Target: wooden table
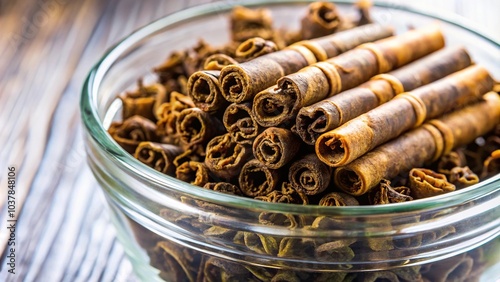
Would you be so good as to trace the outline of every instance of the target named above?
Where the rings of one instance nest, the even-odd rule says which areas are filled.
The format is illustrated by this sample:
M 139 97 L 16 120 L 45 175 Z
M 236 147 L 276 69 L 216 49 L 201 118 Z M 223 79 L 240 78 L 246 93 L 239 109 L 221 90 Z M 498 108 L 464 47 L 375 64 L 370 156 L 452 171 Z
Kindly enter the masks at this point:
M 138 27 L 164 15 L 206 1 L 114 0 L 107 1 L 93 0 L 78 1 L 60 0 L 45 0 L 35 1 L 0 1 L 0 126 L 0 186 L 0 245 L 3 252 L 0 276 L 1 281 L 135 281 L 130 265 L 120 244 L 116 241 L 114 230 L 110 223 L 103 196 L 86 164 L 79 109 L 80 90 L 86 74 L 107 48 Z M 446 1 L 411 1 L 411 3 L 436 12 L 442 9 L 455 12 L 467 17 L 498 40 L 500 36 L 499 0 L 472 1 L 468 0 Z M 16 274 L 7 273 L 5 247 L 10 235 L 6 227 L 9 217 L 7 210 L 8 167 L 15 167 L 16 181 L 15 187 L 16 249 Z M 390 1 L 397 5 L 404 5 L 406 1 Z

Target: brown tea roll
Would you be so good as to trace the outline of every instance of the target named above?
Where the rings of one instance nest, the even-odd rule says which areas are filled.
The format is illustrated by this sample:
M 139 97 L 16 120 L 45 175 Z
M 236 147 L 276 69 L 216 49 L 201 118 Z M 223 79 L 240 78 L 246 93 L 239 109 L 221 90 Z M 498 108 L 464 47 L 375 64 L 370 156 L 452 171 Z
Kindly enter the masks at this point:
M 277 169 L 285 165 L 295 157 L 301 145 L 300 139 L 289 130 L 282 128 L 271 127 L 266 129 L 260 134 L 258 135 L 253 143 L 253 154 L 256 159 L 266 166 L 272 169 Z
M 193 101 L 197 107 L 204 111 L 208 112 L 212 112 L 224 107 L 228 104 L 228 103 L 221 94 L 220 87 L 218 79 L 221 71 L 215 70 L 204 70 L 193 73 L 189 78 L 187 85 L 188 91 L 188 95 Z
M 205 70 L 217 70 L 219 71 L 224 67 L 229 65 L 238 64 L 238 61 L 237 61 L 233 58 L 225 54 L 222 54 L 218 53 L 220 54 L 215 54 L 210 56 L 206 58 L 203 68 Z
M 172 52 L 169 56 L 162 64 L 154 68 L 153 70 L 158 77 L 159 83 L 166 85 L 170 85 L 169 90 L 174 91 L 178 91 L 180 90 L 176 82 L 178 78 L 182 76 L 186 76 L 186 72 L 184 68 L 183 62 L 186 58 L 186 52 Z
M 378 147 L 347 165 L 337 168 L 334 174 L 335 185 L 351 195 L 363 195 L 383 179 L 390 179 L 415 167 L 421 167 L 426 163 L 436 160 L 441 156 L 450 152 L 453 148 L 462 146 L 471 142 L 478 137 L 483 135 L 492 130 L 500 121 L 500 96 L 493 91 L 483 96 L 484 100 L 455 111 L 438 119 L 432 120 L 422 126 L 404 134 L 393 140 Z
M 122 119 L 126 119 L 130 117 L 135 115 L 139 115 L 154 121 L 158 118 L 155 115 L 156 110 L 160 104 L 166 101 L 167 97 L 167 90 L 162 84 L 156 83 L 149 85 L 144 85 L 142 79 L 139 79 L 137 84 L 137 89 L 131 92 L 127 92 L 119 96 L 119 97 L 123 104 L 122 109 Z
M 276 188 L 279 182 L 279 172 L 276 170 L 270 169 L 266 167 L 257 160 L 254 159 L 249 161 L 245 164 L 241 170 L 239 177 L 239 184 L 240 188 L 245 195 L 251 197 L 264 196 L 268 194 Z
M 244 61 L 246 61 L 274 52 L 278 50 L 278 48 L 274 42 L 269 40 L 264 39 L 259 37 L 255 37 L 247 40 L 241 43 L 237 48 L 235 54 L 237 59 Z
M 482 177 L 484 178 L 488 176 L 493 175 L 500 172 L 500 149 L 492 152 L 490 156 L 485 160 L 483 166 L 483 170 L 481 176 Z
M 166 281 L 194 281 L 197 274 L 197 268 L 196 270 L 197 262 L 200 260 L 199 253 L 169 241 L 159 241 L 152 250 L 150 250 L 151 265 L 160 270 L 160 277 Z
M 181 111 L 176 123 L 176 130 L 179 135 L 180 142 L 188 147 L 199 145 L 204 147 L 206 143 L 214 137 L 224 132 L 223 124 L 215 117 L 197 108 L 189 108 Z
M 180 165 L 186 162 L 194 161 L 195 162 L 199 162 L 203 160 L 203 157 L 201 156 L 191 149 L 186 149 L 188 150 L 185 150 L 180 154 L 173 160 L 173 163 L 177 169 Z
M 115 141 L 124 149 L 131 154 L 133 154 L 140 143 L 144 141 L 158 142 L 160 138 L 156 135 L 156 125 L 150 120 L 141 116 L 136 115 L 126 119 L 122 122 L 114 122 L 109 126 L 108 132 Z
M 249 281 L 252 276 L 251 274 L 242 264 L 226 260 L 220 259 L 214 256 L 207 256 L 206 260 L 200 267 L 200 271 L 198 275 L 202 276 L 199 281 L 213 282 L 228 281 Z
M 392 38 L 382 39 L 376 42 L 364 44 L 358 47 L 370 50 L 377 56 L 377 60 L 379 63 L 379 73 L 384 73 L 402 66 L 408 63 L 416 60 L 444 47 L 445 43 L 444 37 L 441 31 L 439 24 L 432 24 L 419 28 L 410 30 L 396 37 L 398 39 Z
M 292 188 L 290 184 L 283 181 L 281 190 L 274 190 L 264 196 L 259 196 L 255 197 L 255 199 L 267 202 L 282 203 L 304 204 L 308 204 L 308 199 L 303 190 L 299 189 L 297 190 Z
M 319 136 L 315 145 L 316 152 L 321 160 L 331 166 L 336 167 L 348 164 L 377 146 L 398 136 L 413 127 L 418 126 L 426 120 L 437 117 L 450 110 L 480 99 L 483 94 L 491 90 L 493 86 L 493 80 L 485 68 L 475 65 L 437 81 L 409 92 L 399 95 L 394 99 L 364 114 L 353 119 L 337 128 Z
M 219 182 L 213 183 L 215 182 L 209 182 L 204 185 L 203 188 L 228 194 L 242 196 L 243 194 L 238 186 L 235 185 L 230 183 L 224 182 Z
M 241 42 L 254 37 L 260 37 L 267 40 L 272 39 L 273 35 L 272 20 L 271 12 L 267 9 L 262 8 L 256 9 L 252 9 L 241 6 L 237 6 L 232 9 L 230 17 L 231 36 L 233 41 Z
M 448 182 L 446 176 L 442 174 L 433 171 L 429 169 L 421 168 L 414 168 L 409 172 L 409 177 L 411 192 L 412 196 L 416 199 L 420 199 L 440 195 L 449 192 L 455 191 L 456 187 L 452 184 Z
M 190 162 L 185 162 L 179 165 L 176 169 L 176 178 L 182 181 L 198 186 L 202 187 L 210 181 L 209 176 L 209 171 L 205 164 L 201 162 L 189 161 Z
M 299 135 L 304 142 L 310 145 L 314 144 L 319 135 L 335 128 L 358 116 L 371 110 L 383 103 L 387 102 L 396 95 L 406 91 L 411 91 L 417 88 L 435 81 L 467 67 L 471 64 L 471 60 L 466 50 L 460 46 L 453 48 L 448 48 L 434 53 L 394 71 L 391 72 L 387 75 L 382 75 L 376 76 L 369 81 L 360 85 L 360 86 L 343 92 L 306 107 L 302 107 L 297 114 L 294 131 Z
M 159 136 L 161 136 L 164 143 L 179 144 L 179 137 L 177 133 L 176 127 L 176 123 L 181 111 L 185 109 L 195 107 L 194 103 L 188 96 L 175 91 L 170 93 L 170 100 L 160 105 L 156 113 L 157 121 L 156 123 L 157 127 L 156 131 Z
M 461 167 L 466 165 L 466 163 L 465 156 L 459 151 L 451 151 L 451 152 L 442 156 L 439 160 L 437 166 L 437 172 L 440 173 L 444 174 L 448 176 L 450 175 L 452 169 L 456 167 Z
M 358 206 L 359 204 L 358 200 L 352 196 L 348 194 L 340 192 L 332 192 L 325 195 L 321 198 L 319 202 L 319 206 L 339 206 L 337 207 L 344 206 Z
M 370 194 L 369 200 L 370 204 L 375 205 L 387 204 L 404 202 L 414 200 L 410 195 L 411 191 L 410 188 L 402 186 L 393 188 L 390 181 L 386 179 L 382 179 L 377 187 L 373 190 L 371 196 Z
M 173 175 L 175 171 L 175 166 L 172 161 L 180 154 L 183 152 L 182 148 L 174 145 L 168 144 L 164 144 L 151 142 L 140 142 L 134 154 L 134 157 L 143 163 L 153 168 L 158 171 L 169 175 Z
M 230 104 L 226 109 L 223 116 L 223 123 L 228 133 L 232 134 L 237 143 L 245 143 L 252 144 L 255 137 L 261 132 L 261 128 L 255 120 L 251 108 L 251 103 L 241 103 L 243 104 L 234 103 Z
M 253 104 L 253 110 L 258 123 L 263 126 L 276 126 L 293 120 L 301 108 L 313 104 L 326 98 L 357 86 L 366 81 L 377 74 L 389 71 L 422 57 L 443 47 L 444 43 L 440 30 L 436 28 L 423 28 L 406 32 L 401 35 L 379 40 L 369 45 L 364 44 L 355 49 L 333 58 L 307 67 L 295 73 L 284 76 L 277 81 L 277 86 L 267 88 L 256 95 Z M 400 52 L 405 54 L 395 62 L 385 62 L 394 54 L 399 55 Z M 414 50 L 409 48 L 415 45 L 421 46 Z
M 278 79 L 285 75 L 296 72 L 302 68 L 316 62 L 317 58 L 314 54 L 320 51 L 313 51 L 307 46 L 303 44 L 296 44 L 282 50 L 258 57 L 252 60 L 236 65 L 227 66 L 222 69 L 220 79 L 223 95 L 228 101 L 240 103 L 252 99 L 258 92 L 275 84 Z M 392 29 L 385 27 L 386 28 L 368 29 L 372 32 L 367 32 L 367 27 L 360 27 L 354 29 L 332 35 L 334 37 L 342 35 L 344 39 L 344 48 L 352 49 L 359 44 L 390 36 Z M 319 44 L 316 48 L 326 54 L 326 48 L 324 49 Z M 336 42 L 334 38 L 332 42 Z M 338 53 L 330 51 L 330 53 Z
M 335 4 L 330 2 L 312 2 L 308 7 L 307 15 L 302 18 L 301 23 L 301 33 L 303 39 L 310 39 L 328 35 L 333 33 L 340 27 L 341 23 L 341 19 Z
M 455 185 L 457 189 L 459 189 L 475 184 L 479 182 L 479 176 L 472 171 L 468 166 L 464 166 L 466 167 L 455 167 L 451 169 L 449 175 L 447 175 L 447 178 L 449 182 Z
M 250 144 L 242 144 L 236 143 L 230 132 L 223 135 L 214 137 L 207 145 L 206 150 L 205 164 L 212 173 L 218 177 L 225 179 L 226 181 L 237 177 L 242 167 L 250 158 L 252 154 L 252 150 Z
M 318 61 L 323 61 L 341 54 L 352 49 L 361 44 L 374 41 L 392 36 L 394 32 L 392 27 L 378 24 L 370 24 L 363 27 L 354 28 L 329 35 L 308 40 L 303 40 L 295 43 L 292 45 L 300 46 L 304 46 L 314 53 Z
M 428 272 L 423 275 L 430 281 L 440 282 L 453 281 L 462 281 L 470 275 L 474 262 L 472 258 L 463 254 L 450 258 L 446 259 L 442 261 L 432 263 Z
M 314 153 L 313 154 L 309 154 L 291 164 L 289 171 L 289 182 L 293 185 L 291 186 L 302 188 L 307 195 L 316 195 L 326 190 L 330 182 L 332 173 L 332 169 L 320 161 Z

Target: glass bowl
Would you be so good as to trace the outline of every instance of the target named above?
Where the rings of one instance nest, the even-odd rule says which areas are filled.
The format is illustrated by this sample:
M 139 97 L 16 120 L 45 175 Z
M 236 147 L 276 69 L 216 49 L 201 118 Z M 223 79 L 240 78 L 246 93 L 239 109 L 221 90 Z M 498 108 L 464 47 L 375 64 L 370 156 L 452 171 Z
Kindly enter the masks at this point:
M 273 1 L 217 2 L 185 10 L 169 15 L 138 30 L 110 49 L 91 71 L 84 85 L 81 100 L 81 111 L 85 129 L 85 140 L 89 165 L 106 196 L 118 234 L 139 278 L 145 281 L 401 281 L 452 281 L 475 280 L 492 281 L 500 276 L 500 206 L 500 174 L 470 187 L 440 196 L 403 203 L 377 206 L 341 207 L 322 207 L 269 203 L 220 193 L 196 187 L 156 171 L 139 162 L 114 142 L 106 130 L 112 121 L 120 118 L 121 103 L 116 95 L 132 88 L 139 77 L 153 81 L 152 67 L 159 65 L 170 52 L 194 46 L 199 37 L 214 45 L 229 41 L 228 12 L 234 4 L 249 6 L 264 6 L 273 12 L 275 26 L 297 28 L 308 1 Z M 451 17 L 435 16 L 398 6 L 377 4 L 372 10 L 374 19 L 379 22 L 392 24 L 399 33 L 409 26 L 420 26 L 440 19 L 448 45 L 465 45 L 475 61 L 483 64 L 496 78 L 500 72 L 500 44 Z M 352 8 L 348 1 L 335 1 L 341 11 Z

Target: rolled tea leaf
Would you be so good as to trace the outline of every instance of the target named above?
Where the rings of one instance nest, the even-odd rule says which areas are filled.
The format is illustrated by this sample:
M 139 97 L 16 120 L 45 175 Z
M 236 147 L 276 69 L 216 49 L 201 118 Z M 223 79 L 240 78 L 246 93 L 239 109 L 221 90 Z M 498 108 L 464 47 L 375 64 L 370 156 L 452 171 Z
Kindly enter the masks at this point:
M 335 4 L 330 2 L 312 2 L 308 7 L 307 15 L 302 18 L 301 23 L 301 33 L 303 39 L 310 39 L 325 36 L 334 33 L 340 27 L 341 23 L 341 19 Z
M 177 156 L 183 152 L 182 148 L 174 145 L 168 144 L 164 144 L 151 142 L 140 142 L 134 154 L 134 157 L 143 163 L 155 169 L 156 170 L 166 174 L 171 175 L 175 172 L 175 166 L 173 163 L 173 161 Z
M 193 101 L 197 107 L 204 111 L 208 112 L 212 112 L 224 107 L 229 103 L 224 99 L 221 93 L 220 86 L 218 79 L 221 71 L 215 70 L 202 70 L 194 73 L 189 77 L 187 85 L 188 91 L 188 95 Z
M 243 195 L 239 187 L 233 184 L 225 182 L 219 182 L 215 183 L 213 182 L 209 182 L 204 185 L 203 188 L 208 189 L 215 191 L 217 191 L 228 194 L 236 195 L 240 196 Z
M 359 26 L 375 22 L 372 19 L 370 11 L 372 7 L 372 1 L 370 0 L 358 0 L 355 4 L 356 8 L 357 8 L 359 13 L 359 17 L 357 21 L 357 25 Z
M 429 169 L 418 168 L 414 168 L 409 172 L 410 185 L 412 196 L 416 199 L 426 198 L 442 194 L 449 192 L 455 191 L 456 187 L 452 184 L 448 182 L 446 176 L 442 174 L 437 173 Z
M 379 68 L 379 73 L 385 73 L 389 71 L 400 67 L 410 62 L 414 61 L 427 55 L 444 47 L 445 43 L 444 37 L 438 24 L 432 24 L 419 28 L 410 30 L 400 35 L 380 40 L 376 42 L 364 44 L 358 47 L 372 51 L 377 57 Z
M 195 281 L 197 260 L 199 260 L 199 256 L 196 252 L 168 241 L 161 241 L 150 251 L 151 265 L 160 270 L 160 277 L 168 281 Z
M 277 170 L 273 170 L 266 167 L 256 159 L 248 161 L 241 170 L 239 177 L 239 184 L 240 188 L 244 194 L 250 197 L 264 196 L 268 194 L 275 189 L 279 182 L 279 173 Z
M 205 61 L 203 68 L 205 70 L 219 70 L 219 71 L 224 67 L 228 65 L 238 64 L 238 61 L 237 61 L 233 58 L 225 54 L 216 54 L 209 56 Z
M 335 34 L 318 40 L 323 40 L 323 44 L 314 44 L 315 50 L 304 43 L 293 45 L 282 50 L 261 56 L 238 65 L 232 65 L 225 67 L 221 70 L 220 80 L 222 89 L 222 93 L 228 101 L 240 103 L 252 99 L 259 92 L 275 84 L 278 79 L 285 75 L 296 72 L 302 68 L 316 62 L 317 60 L 317 53 L 321 53 L 325 56 L 335 56 L 360 44 L 389 36 L 392 34 L 392 29 L 385 27 L 366 27 L 362 27 Z M 336 48 L 336 37 L 341 37 L 343 40 L 337 43 L 343 48 Z
M 170 92 L 170 99 L 168 102 L 161 104 L 158 108 L 156 112 L 157 122 L 157 134 L 163 138 L 165 143 L 178 144 L 179 142 L 179 137 L 177 133 L 176 127 L 176 123 L 181 111 L 188 108 L 196 107 L 191 99 L 191 98 L 186 95 L 180 93 L 176 91 Z
M 257 233 L 249 232 L 243 232 L 244 236 L 244 240 L 245 246 L 254 252 L 260 254 L 266 254 L 276 256 L 278 252 L 278 241 L 274 237 Z
M 455 73 L 435 82 L 400 95 L 396 98 L 348 122 L 337 128 L 319 136 L 315 145 L 316 152 L 321 160 L 331 166 L 336 167 L 348 164 L 377 146 L 394 138 L 413 127 L 419 126 L 426 120 L 437 117 L 455 108 L 463 106 L 473 101 L 480 100 L 481 96 L 493 88 L 493 80 L 487 70 L 480 66 L 475 65 Z
M 332 192 L 325 195 L 321 198 L 319 202 L 319 206 L 339 206 L 337 207 L 344 206 L 358 206 L 359 204 L 358 200 L 352 196 L 348 194 L 340 192 Z
M 382 75 L 376 76 L 369 81 L 355 88 L 345 91 L 306 107 L 302 107 L 299 111 L 296 118 L 295 130 L 305 143 L 310 145 L 314 144 L 319 135 L 335 128 L 358 116 L 371 110 L 383 103 L 387 102 L 396 95 L 406 91 L 411 91 L 417 88 L 435 81 L 467 67 L 471 64 L 471 60 L 465 49 L 461 47 L 447 48 L 434 53 L 389 73 L 389 75 Z
M 490 156 L 484 161 L 482 176 L 483 178 L 489 176 L 489 175 L 493 175 L 500 172 L 500 149 L 492 152 Z
M 260 37 L 266 39 L 270 39 L 273 37 L 272 18 L 270 11 L 267 9 L 262 8 L 258 9 L 252 9 L 241 6 L 235 6 L 232 10 L 230 17 L 231 33 L 232 41 L 241 42 L 254 37 Z
M 126 119 L 130 117 L 135 115 L 139 115 L 149 119 L 153 121 L 156 120 L 155 112 L 158 107 L 161 103 L 165 102 L 167 98 L 167 90 L 162 84 L 156 83 L 149 85 L 144 85 L 142 79 L 138 79 L 138 86 L 136 90 L 131 92 L 127 92 L 119 97 L 122 102 L 122 119 Z
M 108 132 L 115 141 L 124 149 L 131 154 L 133 154 L 139 144 L 144 141 L 158 142 L 159 138 L 156 133 L 156 125 L 150 120 L 146 118 L 141 116 L 136 115 L 126 119 L 122 122 L 114 122 L 109 126 Z
M 241 143 L 252 144 L 254 138 L 261 132 L 261 128 L 255 120 L 254 116 L 251 109 L 251 103 L 242 103 L 241 104 L 235 103 L 230 104 L 226 109 L 223 116 L 223 123 L 228 133 L 232 135 L 237 143 Z
M 196 145 L 200 145 L 204 147 L 206 143 L 214 137 L 219 135 L 225 131 L 221 122 L 221 121 L 214 116 L 197 108 L 189 108 L 181 111 L 176 123 L 176 130 L 179 134 L 180 142 L 188 147 L 193 147 Z
M 296 43 L 293 45 L 303 46 L 312 51 L 316 57 L 318 61 L 323 61 L 332 58 L 352 49 L 361 44 L 374 41 L 392 36 L 394 31 L 392 27 L 375 24 L 371 24 L 363 27 L 353 28 L 345 31 L 337 32 L 334 34 L 329 35 L 308 40 L 303 40 Z
M 241 43 L 237 48 L 235 54 L 238 59 L 245 61 L 251 60 L 251 59 L 274 52 L 278 50 L 278 48 L 274 42 L 269 40 L 264 39 L 259 37 L 255 37 L 247 40 Z
M 341 240 L 335 241 L 325 243 L 320 245 L 315 248 L 315 256 L 318 260 L 323 261 L 333 261 L 331 260 L 339 261 L 343 261 L 347 262 L 352 260 L 354 258 L 355 254 L 353 250 L 345 243 L 349 243 L 348 241 Z
M 410 188 L 402 186 L 393 188 L 390 184 L 392 183 L 388 180 L 382 179 L 378 187 L 373 190 L 370 199 L 369 197 L 369 202 L 374 205 L 388 204 L 393 203 L 397 203 L 409 201 L 414 200 L 410 195 L 411 191 Z
M 210 256 L 206 261 L 202 267 L 202 271 L 199 275 L 203 275 L 202 281 L 212 282 L 231 281 L 247 281 L 251 278 L 251 274 L 243 265 L 233 262 L 225 260 L 220 259 L 213 256 Z
M 173 164 L 177 167 L 186 162 L 192 161 L 199 162 L 203 159 L 201 156 L 194 151 L 190 149 L 187 149 L 182 152 L 173 160 Z
M 260 135 L 259 133 L 252 145 L 254 157 L 266 166 L 272 169 L 277 169 L 285 165 L 295 157 L 300 148 L 301 144 L 300 139 L 288 129 L 273 127 L 265 129 Z
M 188 77 L 197 71 L 202 70 L 207 59 L 209 57 L 215 54 L 225 54 L 229 56 L 234 56 L 234 51 L 237 45 L 233 42 L 229 42 L 228 44 L 216 47 L 209 44 L 202 39 L 200 39 L 197 44 L 193 47 L 186 50 L 186 55 L 182 62 L 185 72 L 185 76 Z
M 454 257 L 443 260 L 444 261 L 435 262 L 431 264 L 429 272 L 424 274 L 425 279 L 426 277 L 430 281 L 440 282 L 453 281 L 460 281 L 469 276 L 469 275 L 472 270 L 473 263 L 474 263 L 472 258 L 462 254 Z
M 252 273 L 253 277 L 254 275 L 256 279 L 259 279 L 256 281 L 271 281 L 271 280 L 275 275 L 277 271 L 278 270 L 257 266 L 249 265 L 245 265 L 245 268 Z
M 226 134 L 214 137 L 207 145 L 206 150 L 205 164 L 212 173 L 218 177 L 228 180 L 232 179 L 238 176 L 242 167 L 251 158 L 252 152 L 250 144 L 237 144 L 231 134 L 227 133 Z
M 456 167 L 452 168 L 448 176 L 447 177 L 450 183 L 454 184 L 457 188 L 458 189 L 469 186 L 475 184 L 479 182 L 479 176 L 474 173 L 468 166 L 464 166 L 466 167 Z
M 452 169 L 456 167 L 462 167 L 466 165 L 466 163 L 465 156 L 458 151 L 451 151 L 451 152 L 442 156 L 439 160 L 437 166 L 437 172 L 449 176 Z
M 421 167 L 426 163 L 436 160 L 441 156 L 450 152 L 455 147 L 459 147 L 469 143 L 490 131 L 500 122 L 500 98 L 498 94 L 491 92 L 483 96 L 484 100 L 453 112 L 438 119 L 432 120 L 424 125 L 402 135 L 395 139 L 380 146 L 345 166 L 337 168 L 334 174 L 335 185 L 351 195 L 363 195 L 383 179 L 390 179 L 415 167 Z
M 293 185 L 291 186 L 302 188 L 307 195 L 316 195 L 326 190 L 330 182 L 332 173 L 332 169 L 320 161 L 314 153 L 313 154 L 309 154 L 291 164 L 289 171 L 289 182 Z
M 282 182 L 281 190 L 275 190 L 271 192 L 264 196 L 258 196 L 254 198 L 260 200 L 267 202 L 285 203 L 304 204 L 308 204 L 308 200 L 307 196 L 302 189 L 294 189 L 290 183 L 286 182 Z
M 177 79 L 182 76 L 186 76 L 186 72 L 184 68 L 183 62 L 187 56 L 186 52 L 174 52 L 159 66 L 153 69 L 156 74 L 157 74 L 159 82 L 164 85 L 169 85 L 169 90 L 179 91 L 179 85 L 177 85 Z
M 201 162 L 189 161 L 190 162 L 185 162 L 180 165 L 176 168 L 176 178 L 185 182 L 198 186 L 202 187 L 209 182 L 209 174 L 208 169 L 205 164 Z

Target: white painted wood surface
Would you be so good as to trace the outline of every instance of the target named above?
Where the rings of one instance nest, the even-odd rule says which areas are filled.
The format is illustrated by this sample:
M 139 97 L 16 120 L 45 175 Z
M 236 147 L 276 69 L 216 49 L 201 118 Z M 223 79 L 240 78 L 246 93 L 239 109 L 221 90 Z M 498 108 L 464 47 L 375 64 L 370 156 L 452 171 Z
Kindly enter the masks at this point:
M 52 0 L 36 1 L 0 1 L 0 149 L 0 247 L 4 252 L 9 234 L 6 230 L 7 216 L 7 166 L 15 166 L 17 171 L 16 198 L 17 229 L 16 246 L 17 266 L 15 276 L 6 272 L 5 252 L 2 256 L 0 281 L 135 281 L 130 265 L 114 235 L 102 194 L 86 165 L 82 138 L 82 129 L 78 107 L 81 86 L 88 71 L 106 49 L 141 25 L 174 11 L 203 2 L 209 1 L 114 0 L 110 1 L 88 0 L 84 1 Z M 427 0 L 413 1 L 391 0 L 392 5 L 409 5 L 436 13 L 453 12 L 462 15 L 500 41 L 500 0 Z

